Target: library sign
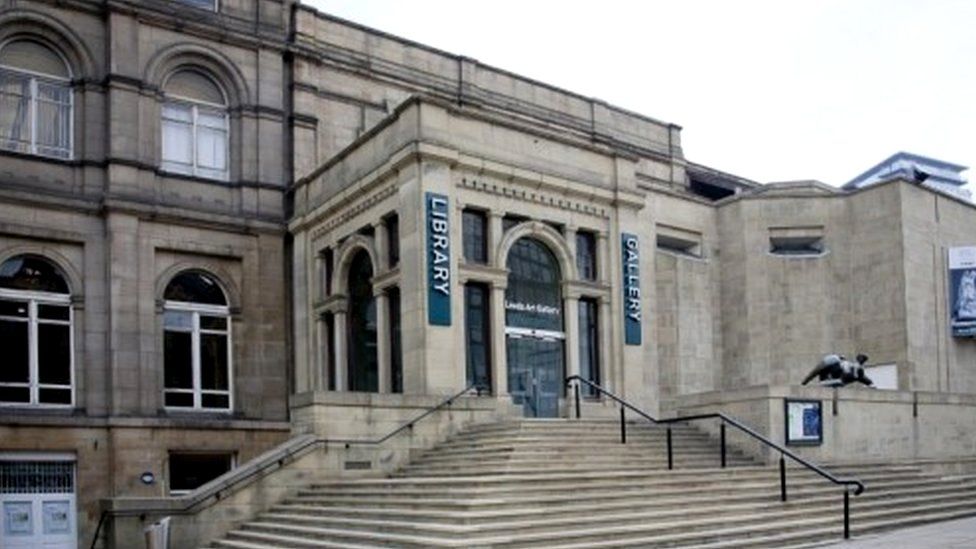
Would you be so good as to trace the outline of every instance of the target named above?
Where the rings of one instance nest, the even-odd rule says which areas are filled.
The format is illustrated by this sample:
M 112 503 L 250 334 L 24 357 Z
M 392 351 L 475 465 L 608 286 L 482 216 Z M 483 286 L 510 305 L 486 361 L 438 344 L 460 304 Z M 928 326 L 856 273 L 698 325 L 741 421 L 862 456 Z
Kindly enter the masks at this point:
M 441 194 L 427 192 L 425 196 L 426 208 L 426 223 L 427 239 L 426 243 L 427 267 L 428 322 L 432 325 L 451 326 L 451 303 L 450 292 L 451 276 L 449 206 L 448 197 Z

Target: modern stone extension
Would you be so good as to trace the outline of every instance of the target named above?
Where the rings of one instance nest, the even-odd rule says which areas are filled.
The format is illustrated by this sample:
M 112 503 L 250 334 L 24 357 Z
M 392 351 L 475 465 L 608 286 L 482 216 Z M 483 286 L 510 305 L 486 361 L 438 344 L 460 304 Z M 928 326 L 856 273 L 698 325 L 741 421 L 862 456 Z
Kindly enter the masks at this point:
M 658 418 L 727 412 L 778 444 L 786 443 L 786 400 L 819 402 L 821 443 L 789 449 L 863 479 L 897 498 L 893 513 L 854 503 L 854 528 L 886 527 L 927 495 L 947 488 L 938 475 L 972 473 L 976 442 L 976 342 L 953 334 L 948 249 L 974 245 L 974 205 L 902 179 L 846 191 L 811 181 L 762 184 L 686 160 L 677 126 L 326 15 L 289 0 L 0 0 L 0 422 L 0 503 L 20 520 L 57 510 L 60 546 L 98 546 L 131 548 L 147 524 L 170 515 L 174 547 L 206 546 L 262 513 L 315 516 L 300 501 L 361 492 L 395 499 L 400 484 L 423 492 L 439 482 L 409 480 L 425 470 L 490 475 L 497 444 L 472 452 L 425 453 L 488 433 L 551 428 L 561 439 L 593 437 L 610 446 L 599 467 L 570 462 L 563 476 L 631 475 L 646 464 L 647 498 L 669 481 L 648 441 L 647 457 L 617 446 L 614 402 L 583 389 L 580 422 L 565 377 L 581 374 Z M 801 387 L 800 382 L 825 353 L 866 353 L 887 389 Z M 221 458 L 231 471 L 201 486 L 180 490 L 176 462 L 197 457 Z M 729 434 L 751 475 L 775 483 L 776 450 Z M 962 489 L 946 493 L 946 513 L 921 513 L 932 521 L 972 507 L 967 476 Z M 689 425 L 703 455 L 715 451 L 718 423 Z M 701 474 L 731 492 L 737 476 L 704 461 Z M 482 390 L 462 395 L 378 445 L 378 440 L 473 384 Z M 522 452 L 589 459 L 570 446 L 531 448 L 512 443 Z M 499 546 L 498 525 L 461 532 Z M 826 507 L 831 527 L 796 543 L 837 535 L 839 515 Z M 219 544 L 247 548 L 246 534 L 235 533 Z M 61 480 L 56 489 L 41 484 L 38 470 Z M 562 417 L 567 421 L 521 421 L 523 416 Z M 785 513 L 773 500 L 750 506 Z M 503 475 L 482 481 L 505 492 Z M 401 516 L 433 517 L 419 506 Z M 659 504 L 699 506 L 695 498 Z M 801 486 L 816 484 L 796 471 Z

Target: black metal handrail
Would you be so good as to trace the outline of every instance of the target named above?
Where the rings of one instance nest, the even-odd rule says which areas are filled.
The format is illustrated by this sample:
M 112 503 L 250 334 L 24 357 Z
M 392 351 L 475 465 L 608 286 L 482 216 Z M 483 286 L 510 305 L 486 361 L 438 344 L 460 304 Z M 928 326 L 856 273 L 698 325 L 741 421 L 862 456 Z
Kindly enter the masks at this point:
M 455 400 L 473 391 L 479 395 L 487 389 L 481 382 L 476 382 L 469 385 L 464 389 L 446 398 L 385 435 L 377 439 L 353 439 L 309 438 L 281 459 L 272 460 L 266 465 L 247 474 L 235 478 L 226 485 L 222 486 L 217 493 L 218 500 L 221 494 L 266 471 L 273 466 L 282 467 L 286 458 L 295 455 L 311 446 L 333 444 L 343 444 L 347 449 L 354 445 L 380 445 L 406 430 L 412 430 L 416 424 L 443 408 L 451 406 Z M 95 549 L 102 528 L 107 519 L 115 516 L 136 515 L 144 515 L 145 511 L 141 510 L 131 511 L 124 511 L 102 510 L 92 541 L 90 549 Z M 184 508 L 171 510 L 170 514 L 180 515 L 189 514 L 191 509 L 208 498 L 198 501 L 191 501 Z
M 575 414 L 577 419 L 581 418 L 580 395 L 580 383 L 584 384 L 615 401 L 621 406 L 620 413 L 621 442 L 626 444 L 626 433 L 625 410 L 628 409 L 654 424 L 668 425 L 666 434 L 668 466 L 669 471 L 673 468 L 672 434 L 670 424 L 707 419 L 720 419 L 720 439 L 721 467 L 726 467 L 726 424 L 731 425 L 747 435 L 780 453 L 779 465 L 781 496 L 781 501 L 787 502 L 785 457 L 789 457 L 794 461 L 831 482 L 844 487 L 844 539 L 850 538 L 849 503 L 850 487 L 854 487 L 854 496 L 860 495 L 866 487 L 860 480 L 839 478 L 819 466 L 814 464 L 731 417 L 720 412 L 663 419 L 655 418 L 612 392 L 578 375 L 573 375 L 566 378 L 565 382 L 567 386 L 574 381 Z

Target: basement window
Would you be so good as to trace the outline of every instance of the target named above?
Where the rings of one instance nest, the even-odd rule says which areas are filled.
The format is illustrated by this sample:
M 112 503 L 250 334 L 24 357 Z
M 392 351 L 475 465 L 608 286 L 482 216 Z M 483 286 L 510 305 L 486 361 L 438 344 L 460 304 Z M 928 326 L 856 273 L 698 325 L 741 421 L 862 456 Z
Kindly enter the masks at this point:
M 666 226 L 658 225 L 657 229 L 656 244 L 657 250 L 683 256 L 697 258 L 702 258 L 702 235 L 698 232 Z
M 170 452 L 169 457 L 169 491 L 171 495 L 186 494 L 231 470 L 234 466 L 234 453 L 228 452 Z

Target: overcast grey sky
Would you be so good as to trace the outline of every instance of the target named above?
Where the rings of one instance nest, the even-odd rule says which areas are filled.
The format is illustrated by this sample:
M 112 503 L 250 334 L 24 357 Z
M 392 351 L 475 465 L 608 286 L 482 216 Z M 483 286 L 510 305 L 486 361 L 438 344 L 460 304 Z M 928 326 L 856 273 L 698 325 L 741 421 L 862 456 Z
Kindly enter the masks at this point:
M 322 11 L 586 95 L 683 127 L 683 148 L 688 159 L 763 182 L 794 179 L 816 179 L 839 186 L 894 152 L 904 150 L 970 166 L 976 165 L 976 0 L 825 0 L 821 1 L 707 0 L 634 1 L 610 0 L 591 2 L 536 0 L 477 2 L 438 0 L 301 0 Z

